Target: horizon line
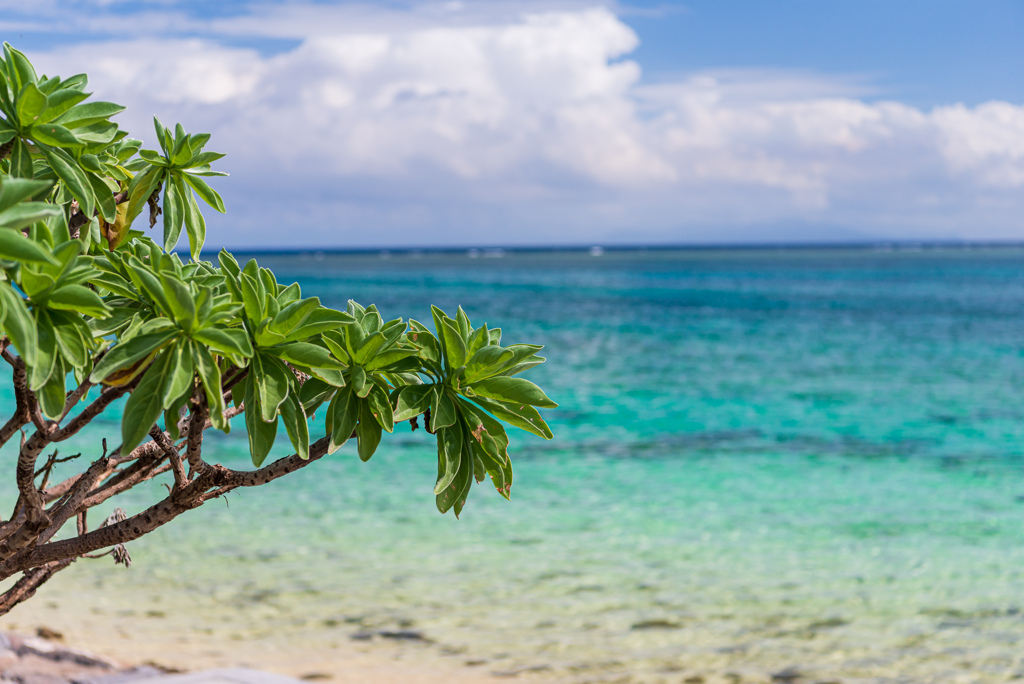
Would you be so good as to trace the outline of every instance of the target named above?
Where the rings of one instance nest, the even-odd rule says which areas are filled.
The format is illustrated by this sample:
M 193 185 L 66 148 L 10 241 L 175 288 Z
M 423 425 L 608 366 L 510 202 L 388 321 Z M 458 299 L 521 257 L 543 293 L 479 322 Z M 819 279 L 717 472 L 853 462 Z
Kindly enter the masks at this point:
M 388 246 L 351 248 L 331 247 L 278 248 L 270 247 L 235 248 L 222 247 L 233 253 L 250 254 L 298 255 L 304 254 L 339 255 L 423 254 L 448 254 L 475 253 L 480 256 L 492 256 L 496 253 L 588 252 L 694 251 L 694 252 L 751 250 L 756 251 L 781 250 L 805 251 L 810 250 L 852 250 L 863 249 L 905 251 L 936 249 L 951 249 L 955 250 L 1024 248 L 1024 240 L 985 240 L 945 239 L 941 240 L 875 240 L 830 242 L 785 242 L 717 243 L 650 243 L 618 244 L 584 243 L 556 245 L 426 246 Z M 178 254 L 189 254 L 189 249 L 175 249 Z M 212 250 L 204 249 L 200 255 L 215 254 Z

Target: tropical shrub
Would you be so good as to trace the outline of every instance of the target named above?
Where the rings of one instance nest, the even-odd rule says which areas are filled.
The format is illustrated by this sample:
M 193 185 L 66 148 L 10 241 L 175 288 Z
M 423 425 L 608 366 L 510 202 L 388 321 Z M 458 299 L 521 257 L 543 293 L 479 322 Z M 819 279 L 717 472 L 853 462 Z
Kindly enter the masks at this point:
M 367 461 L 398 422 L 424 420 L 424 428 L 437 437 L 438 472 L 434 490 L 438 510 L 460 513 L 473 484 L 489 477 L 499 494 L 508 498 L 513 476 L 502 421 L 548 439 L 552 434 L 536 408 L 556 406 L 541 389 L 518 375 L 544 361 L 536 344 L 502 344 L 501 329 L 473 326 L 461 307 L 453 318 L 435 307 L 428 325 L 412 320 L 385 320 L 376 308 L 349 302 L 345 311 L 328 308 L 251 260 L 242 266 L 225 250 L 216 264 L 201 260 L 206 228 L 199 202 L 223 213 L 223 200 L 205 179 L 225 175 L 210 167 L 224 155 L 204 150 L 210 136 L 155 124 L 156 149 L 146 149 L 109 119 L 124 107 L 88 98 L 86 75 L 40 77 L 24 54 L 4 43 L 0 72 L 0 354 L 11 368 L 15 407 L 0 431 L 0 446 L 20 434 L 16 468 L 17 503 L 9 519 L 0 521 L 0 579 L 22 574 L 0 598 L 0 615 L 31 596 L 39 586 L 75 560 L 105 550 L 121 563 L 131 562 L 123 545 L 234 489 L 263 485 L 315 462 L 352 440 L 362 461 Z M 119 444 L 108 451 L 105 438 L 71 478 L 49 482 L 60 459 L 57 448 L 124 397 Z M 244 472 L 206 461 L 203 451 L 205 430 L 230 431 L 233 419 L 244 422 L 254 470 Z M 118 510 L 101 525 L 90 530 L 89 510 L 160 475 L 168 480 L 167 496 L 131 516 Z M 282 427 L 295 453 L 264 465 Z M 310 434 L 310 416 L 320 408 L 326 413 L 326 433 L 318 438 Z M 174 251 L 184 231 L 190 249 L 185 258 Z M 158 241 L 148 233 L 160 223 L 163 231 Z

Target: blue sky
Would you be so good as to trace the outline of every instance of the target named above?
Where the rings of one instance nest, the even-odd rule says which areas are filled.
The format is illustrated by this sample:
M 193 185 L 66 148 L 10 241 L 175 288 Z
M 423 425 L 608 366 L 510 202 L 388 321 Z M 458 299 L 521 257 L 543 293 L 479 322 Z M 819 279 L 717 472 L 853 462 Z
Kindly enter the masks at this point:
M 49 73 L 89 72 L 95 96 L 129 105 L 120 123 L 138 137 L 151 137 L 150 115 L 214 135 L 209 147 L 228 154 L 220 166 L 233 175 L 218 184 L 228 205 L 228 216 L 211 218 L 210 246 L 307 248 L 629 244 L 671 244 L 1024 239 L 1024 3 L 1002 0 L 818 0 L 650 2 L 419 2 L 365 3 L 132 0 L 0 0 L 0 33 Z

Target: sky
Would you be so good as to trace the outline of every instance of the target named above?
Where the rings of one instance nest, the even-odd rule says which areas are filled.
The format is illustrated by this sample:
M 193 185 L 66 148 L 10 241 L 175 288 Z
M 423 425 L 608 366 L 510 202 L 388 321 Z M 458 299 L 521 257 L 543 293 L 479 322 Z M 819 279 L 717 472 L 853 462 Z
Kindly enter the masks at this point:
M 348 2 L 200 0 L 0 0 L 0 34 L 49 75 L 88 72 L 93 97 L 129 106 L 116 120 L 134 136 L 152 144 L 152 116 L 213 136 L 207 148 L 228 154 L 216 167 L 232 175 L 214 181 L 229 210 L 224 217 L 209 211 L 208 248 L 300 249 L 817 243 L 1024 240 L 1024 3 L 1017 0 L 845 0 L 541 1 Z

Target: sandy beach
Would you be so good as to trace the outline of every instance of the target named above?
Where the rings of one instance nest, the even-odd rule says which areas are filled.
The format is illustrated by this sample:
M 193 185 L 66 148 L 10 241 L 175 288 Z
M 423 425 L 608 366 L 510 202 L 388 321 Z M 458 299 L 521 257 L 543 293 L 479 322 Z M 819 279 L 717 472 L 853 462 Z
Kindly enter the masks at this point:
M 278 638 L 270 637 L 225 641 L 215 638 L 205 638 L 175 621 L 159 623 L 157 618 L 111 617 L 79 615 L 50 606 L 38 611 L 24 611 L 0 621 L 0 630 L 29 636 L 27 640 L 43 647 L 72 649 L 119 668 L 154 668 L 172 673 L 236 667 L 264 670 L 309 681 L 321 681 L 339 684 L 442 684 L 498 683 L 517 676 L 529 681 L 547 681 L 543 671 L 489 672 L 485 661 L 466 660 L 464 654 L 452 653 L 423 640 L 375 636 L 371 639 Z M 107 674 L 99 670 L 65 663 L 58 665 L 37 657 L 21 663 L 19 677 L 26 671 L 47 677 L 64 675 L 71 680 L 85 672 Z M 10 667 L 11 663 L 0 663 L 0 672 Z M 45 640 L 33 635 L 44 633 Z

